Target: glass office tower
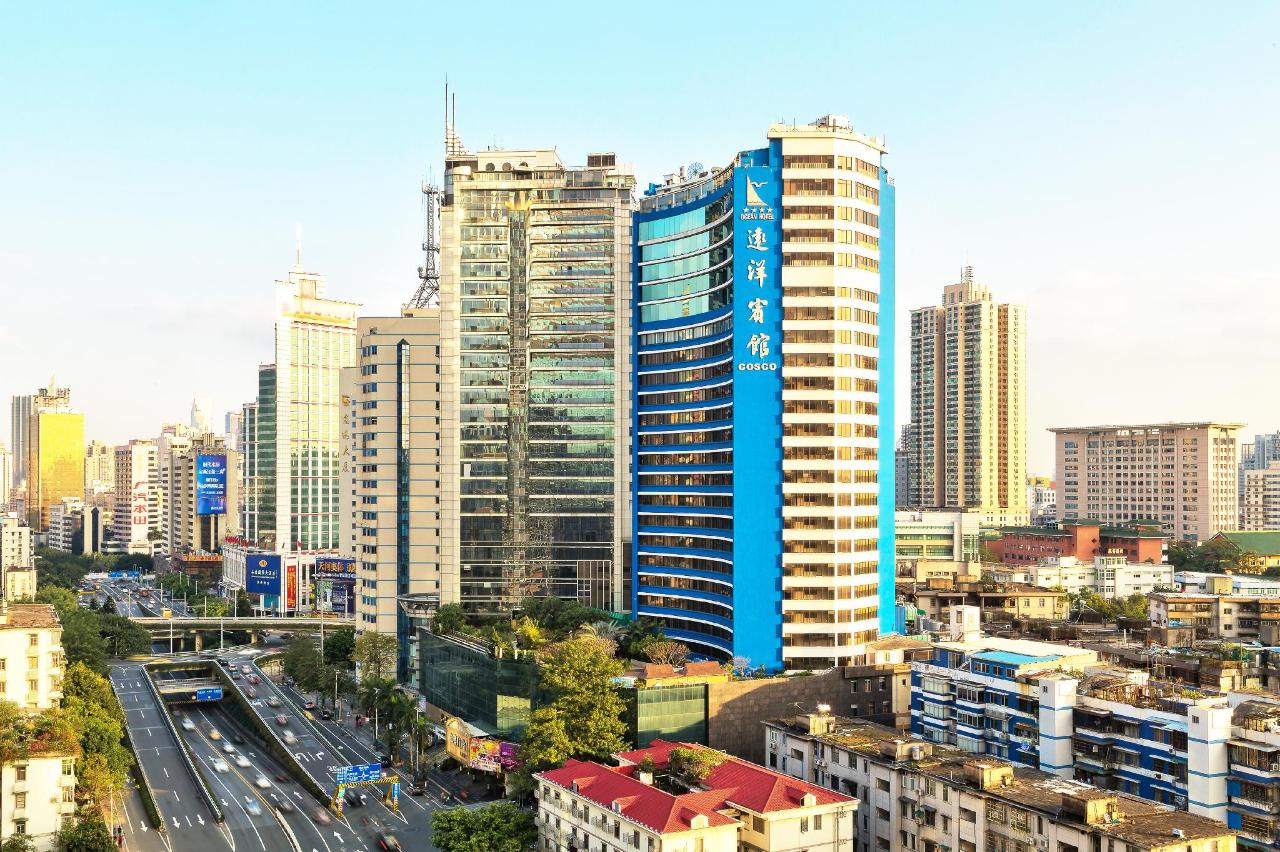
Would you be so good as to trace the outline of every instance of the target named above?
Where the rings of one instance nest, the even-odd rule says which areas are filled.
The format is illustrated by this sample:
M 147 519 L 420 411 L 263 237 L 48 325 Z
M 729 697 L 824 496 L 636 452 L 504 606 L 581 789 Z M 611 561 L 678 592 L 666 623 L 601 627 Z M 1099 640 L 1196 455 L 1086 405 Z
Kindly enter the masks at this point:
M 714 658 L 746 657 L 755 667 L 808 669 L 851 664 L 878 632 L 892 630 L 894 457 L 892 443 L 892 186 L 881 166 L 882 141 L 854 132 L 846 120 L 829 115 L 809 126 L 774 125 L 766 148 L 740 152 L 727 168 L 673 176 L 647 190 L 635 218 L 634 280 L 634 445 L 635 537 L 632 600 L 635 613 L 661 620 L 667 634 Z
M 447 143 L 446 177 L 441 215 L 441 416 L 442 598 L 479 611 L 509 611 L 526 595 L 554 595 L 608 609 L 622 609 L 623 544 L 628 538 L 630 514 L 627 474 L 629 278 L 633 176 L 609 154 L 589 155 L 587 168 L 565 168 L 554 150 L 491 150 L 470 154 L 453 135 Z

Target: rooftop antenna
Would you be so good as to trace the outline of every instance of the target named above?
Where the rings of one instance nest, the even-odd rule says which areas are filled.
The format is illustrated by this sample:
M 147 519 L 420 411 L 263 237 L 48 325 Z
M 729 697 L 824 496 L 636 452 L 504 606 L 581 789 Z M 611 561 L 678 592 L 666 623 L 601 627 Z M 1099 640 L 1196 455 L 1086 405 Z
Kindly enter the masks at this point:
M 301 269 L 301 226 L 300 223 L 295 225 L 295 266 Z

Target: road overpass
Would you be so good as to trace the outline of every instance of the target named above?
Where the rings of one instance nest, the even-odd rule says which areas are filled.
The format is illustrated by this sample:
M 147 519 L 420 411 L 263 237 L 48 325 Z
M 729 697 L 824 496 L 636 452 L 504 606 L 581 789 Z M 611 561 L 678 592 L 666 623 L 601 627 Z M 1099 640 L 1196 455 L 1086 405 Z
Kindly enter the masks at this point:
M 254 616 L 226 617 L 175 616 L 170 618 L 159 616 L 133 617 L 132 621 L 150 629 L 163 630 L 173 629 L 196 630 L 233 630 L 318 631 L 322 628 L 335 629 L 354 625 L 354 619 L 314 618 L 289 618 Z

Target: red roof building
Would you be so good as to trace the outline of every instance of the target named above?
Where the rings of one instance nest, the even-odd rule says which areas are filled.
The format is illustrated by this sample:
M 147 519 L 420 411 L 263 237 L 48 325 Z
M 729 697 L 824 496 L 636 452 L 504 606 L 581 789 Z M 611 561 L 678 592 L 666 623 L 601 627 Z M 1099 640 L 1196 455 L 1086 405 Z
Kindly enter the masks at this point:
M 765 851 L 805 847 L 822 848 L 835 837 L 853 837 L 856 799 L 702 746 L 656 740 L 648 748 L 614 755 L 621 765 L 612 768 L 595 762 L 569 761 L 562 767 L 534 775 L 539 782 L 539 825 L 544 849 L 582 850 L 616 846 L 620 840 L 634 848 L 662 851 L 664 839 L 693 832 L 706 852 L 735 852 L 741 842 Z M 671 782 L 671 755 L 677 749 L 707 751 L 721 759 L 700 782 Z M 652 773 L 641 769 L 647 758 L 652 761 Z

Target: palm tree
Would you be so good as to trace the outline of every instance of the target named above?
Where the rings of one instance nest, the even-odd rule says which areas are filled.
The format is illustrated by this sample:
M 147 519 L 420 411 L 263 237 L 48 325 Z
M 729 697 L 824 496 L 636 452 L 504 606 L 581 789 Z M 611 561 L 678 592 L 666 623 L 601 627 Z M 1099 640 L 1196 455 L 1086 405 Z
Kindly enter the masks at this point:
M 395 690 L 388 695 L 384 706 L 386 725 L 385 744 L 393 764 L 399 762 L 401 742 L 412 727 L 415 707 L 412 700 L 401 691 Z
M 578 636 L 586 636 L 618 642 L 625 630 L 622 626 L 610 620 L 601 620 L 588 624 L 582 625 L 578 632 Z

